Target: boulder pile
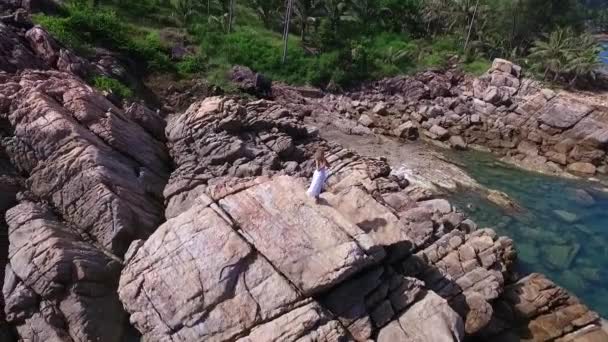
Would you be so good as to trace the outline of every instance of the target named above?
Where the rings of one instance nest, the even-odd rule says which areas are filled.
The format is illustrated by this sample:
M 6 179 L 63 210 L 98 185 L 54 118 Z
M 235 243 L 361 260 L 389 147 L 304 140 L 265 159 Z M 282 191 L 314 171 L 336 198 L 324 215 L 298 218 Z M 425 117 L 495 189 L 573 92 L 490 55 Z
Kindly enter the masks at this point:
M 540 83 L 522 77 L 521 67 L 503 59 L 495 59 L 489 71 L 478 78 L 472 79 L 456 71 L 428 71 L 412 76 L 401 76 L 382 80 L 355 91 L 339 95 L 329 94 L 321 98 L 300 98 L 298 106 L 303 111 L 319 115 L 330 113 L 334 116 L 339 113 L 340 118 L 333 120 L 337 127 L 350 134 L 383 134 L 404 139 L 415 139 L 419 136 L 458 149 L 470 147 L 492 151 L 522 166 L 544 172 L 557 173 L 564 170 L 579 175 L 587 176 L 607 172 L 608 120 L 608 107 L 581 94 L 543 88 Z M 277 100 L 288 104 L 294 96 L 281 97 Z

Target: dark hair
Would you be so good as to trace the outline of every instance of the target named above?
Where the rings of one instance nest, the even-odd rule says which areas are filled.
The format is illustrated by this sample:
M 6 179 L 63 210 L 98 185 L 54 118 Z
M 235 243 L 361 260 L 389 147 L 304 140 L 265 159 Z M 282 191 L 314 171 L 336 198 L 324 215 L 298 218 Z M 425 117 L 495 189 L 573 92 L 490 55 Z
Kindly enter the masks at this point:
M 318 148 L 315 153 L 314 156 L 315 161 L 324 161 L 325 159 L 325 150 L 322 148 Z

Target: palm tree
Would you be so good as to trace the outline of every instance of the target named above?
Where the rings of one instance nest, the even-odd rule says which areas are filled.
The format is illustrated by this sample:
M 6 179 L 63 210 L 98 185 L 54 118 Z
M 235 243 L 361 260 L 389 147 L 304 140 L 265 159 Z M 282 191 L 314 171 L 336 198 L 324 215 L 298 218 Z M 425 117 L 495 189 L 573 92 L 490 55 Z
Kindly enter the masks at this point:
M 334 33 L 337 33 L 341 21 L 347 17 L 348 3 L 343 0 L 326 0 L 323 2 L 325 14 L 327 18 Z
M 196 7 L 193 0 L 177 0 L 174 4 L 174 12 L 181 22 L 183 26 L 186 26 L 189 21 L 196 11 Z
M 571 75 L 569 83 L 570 86 L 574 86 L 580 78 L 595 78 L 595 72 L 600 64 L 599 58 L 600 48 L 595 39 L 589 34 L 584 34 L 577 37 L 575 36 L 571 37 L 570 45 L 571 47 L 568 57 L 568 61 L 565 67 L 565 71 Z
M 545 39 L 534 41 L 529 57 L 533 62 L 537 69 L 544 69 L 543 74 L 545 80 L 549 74 L 553 74 L 553 81 L 557 80 L 560 75 L 563 71 L 568 61 L 568 57 L 571 41 L 572 33 L 570 29 L 562 29 L 560 28 L 547 35 L 543 35 Z

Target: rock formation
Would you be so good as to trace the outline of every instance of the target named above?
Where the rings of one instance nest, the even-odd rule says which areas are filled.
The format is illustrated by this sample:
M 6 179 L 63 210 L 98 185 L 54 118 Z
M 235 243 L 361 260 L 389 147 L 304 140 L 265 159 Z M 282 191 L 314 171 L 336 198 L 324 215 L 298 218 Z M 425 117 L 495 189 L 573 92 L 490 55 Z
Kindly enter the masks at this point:
M 385 159 L 362 157 L 320 137 L 317 128 L 304 124 L 314 90 L 283 87 L 272 93 L 279 101 L 216 97 L 196 100 L 189 108 L 166 119 L 142 105 L 119 106 L 77 77 L 81 70 L 95 70 L 95 62 L 82 60 L 60 46 L 40 27 L 23 28 L 0 24 L 0 190 L 2 194 L 0 231 L 7 231 L 8 243 L 0 239 L 6 265 L 2 292 L 4 315 L 0 317 L 0 335 L 10 341 L 17 336 L 24 341 L 123 341 L 132 333 L 147 341 L 452 341 L 476 338 L 498 339 L 523 338 L 536 341 L 606 339 L 599 316 L 539 274 L 517 280 L 512 268 L 516 253 L 512 241 L 487 229 L 480 229 L 446 201 L 394 174 Z M 409 101 L 447 98 L 460 79 L 456 75 L 422 76 L 413 83 L 404 78 L 382 81 L 378 86 Z M 305 195 L 307 179 L 313 172 L 312 152 L 323 146 L 332 165 L 326 191 L 317 205 Z M 394 113 L 393 101 L 375 101 L 361 127 L 381 128 Z M 484 98 L 504 103 L 517 87 L 512 78 L 499 73 Z M 426 129 L 432 138 L 446 139 L 453 134 L 437 120 Z M 398 125 L 400 136 L 411 137 L 419 126 L 410 120 Z M 430 104 L 424 112 L 430 119 L 442 116 L 443 108 Z M 591 115 L 577 108 L 563 120 L 572 122 Z M 289 105 L 281 104 L 287 93 L 295 97 Z
M 557 92 L 542 87 L 541 83 L 521 77 L 521 67 L 497 58 L 488 72 L 475 80 L 454 71 L 439 72 L 427 71 L 411 77 L 401 76 L 382 80 L 356 91 L 339 95 L 327 95 L 321 98 L 300 96 L 298 105 L 290 105 L 318 115 L 325 113 L 340 113 L 341 117 L 335 120 L 335 124 L 349 134 L 369 134 L 373 132 L 401 138 L 415 138 L 418 134 L 411 131 L 420 131 L 423 137 L 459 149 L 470 147 L 490 150 L 524 167 L 547 173 L 561 173 L 564 169 L 577 175 L 590 176 L 597 172 L 605 173 L 608 162 L 606 151 L 608 132 L 608 108 L 600 102 L 583 95 L 561 91 Z M 287 104 L 293 103 L 293 91 L 288 97 L 279 96 L 278 100 Z

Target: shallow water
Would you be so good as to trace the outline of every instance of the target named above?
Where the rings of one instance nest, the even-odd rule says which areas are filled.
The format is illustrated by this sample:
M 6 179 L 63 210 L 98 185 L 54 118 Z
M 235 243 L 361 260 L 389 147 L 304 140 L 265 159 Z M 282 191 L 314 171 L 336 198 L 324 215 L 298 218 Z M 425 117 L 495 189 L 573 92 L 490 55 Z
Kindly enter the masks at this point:
M 450 198 L 460 210 L 467 213 L 482 227 L 493 227 L 499 234 L 509 236 L 515 241 L 519 259 L 518 271 L 523 273 L 538 272 L 544 273 L 557 283 L 575 294 L 589 306 L 603 316 L 608 318 L 608 194 L 600 185 L 591 182 L 570 180 L 546 176 L 521 170 L 498 161 L 493 156 L 475 152 L 456 153 L 453 157 L 466 165 L 465 169 L 482 185 L 505 192 L 525 209 L 521 212 L 506 212 L 477 195 L 468 193 L 460 193 Z

